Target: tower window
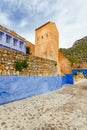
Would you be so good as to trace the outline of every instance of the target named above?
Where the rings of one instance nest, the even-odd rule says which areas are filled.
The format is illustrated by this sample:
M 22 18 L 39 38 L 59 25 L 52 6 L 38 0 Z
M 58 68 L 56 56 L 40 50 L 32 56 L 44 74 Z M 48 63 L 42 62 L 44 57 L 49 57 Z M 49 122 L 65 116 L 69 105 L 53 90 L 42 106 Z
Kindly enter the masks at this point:
M 43 35 L 41 38 L 43 39 Z
M 46 34 L 46 37 L 48 37 L 48 34 Z

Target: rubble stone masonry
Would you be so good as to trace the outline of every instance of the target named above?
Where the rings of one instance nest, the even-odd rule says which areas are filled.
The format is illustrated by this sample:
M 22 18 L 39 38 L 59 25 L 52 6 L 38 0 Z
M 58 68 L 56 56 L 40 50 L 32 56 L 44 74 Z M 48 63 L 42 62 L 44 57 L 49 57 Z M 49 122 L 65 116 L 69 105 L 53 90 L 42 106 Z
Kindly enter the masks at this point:
M 50 76 L 54 75 L 57 71 L 57 62 L 55 61 L 43 58 L 41 58 L 34 56 L 30 55 L 15 51 L 6 49 L 4 48 L 0 48 L 0 75 L 22 75 L 37 76 Z M 15 62 L 18 61 L 23 61 L 26 60 L 28 64 L 28 66 L 25 70 L 24 68 L 21 72 L 15 70 Z

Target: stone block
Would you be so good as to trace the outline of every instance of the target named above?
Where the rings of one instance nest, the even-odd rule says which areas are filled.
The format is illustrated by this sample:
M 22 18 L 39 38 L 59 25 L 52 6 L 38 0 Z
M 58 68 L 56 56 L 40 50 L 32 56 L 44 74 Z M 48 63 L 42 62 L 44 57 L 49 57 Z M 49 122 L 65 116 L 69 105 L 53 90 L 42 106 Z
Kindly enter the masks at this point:
M 4 68 L 4 66 L 0 64 L 0 70 L 3 70 Z

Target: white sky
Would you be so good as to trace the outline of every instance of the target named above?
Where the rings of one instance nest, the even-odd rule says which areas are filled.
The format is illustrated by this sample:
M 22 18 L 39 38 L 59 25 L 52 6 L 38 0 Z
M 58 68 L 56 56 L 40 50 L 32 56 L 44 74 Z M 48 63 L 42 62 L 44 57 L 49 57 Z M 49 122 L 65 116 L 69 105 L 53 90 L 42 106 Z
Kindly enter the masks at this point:
M 1 0 L 0 5 L 0 24 L 10 29 L 15 31 L 22 36 L 28 40 L 33 43 L 35 43 L 35 41 L 34 30 L 38 27 L 49 21 L 55 22 L 57 27 L 59 31 L 60 37 L 60 47 L 62 48 L 66 48 L 71 47 L 76 40 L 81 38 L 85 36 L 87 36 L 87 0 L 47 0 Z

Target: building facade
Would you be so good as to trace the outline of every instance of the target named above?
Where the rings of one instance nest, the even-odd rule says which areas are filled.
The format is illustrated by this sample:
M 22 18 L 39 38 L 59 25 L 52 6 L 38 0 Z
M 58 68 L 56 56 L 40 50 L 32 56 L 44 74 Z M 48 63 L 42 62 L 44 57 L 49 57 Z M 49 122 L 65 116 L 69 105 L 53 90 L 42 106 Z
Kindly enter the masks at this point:
M 26 40 L 22 37 L 14 32 L 15 31 L 8 30 L 8 29 L 1 26 L 0 27 L 0 47 L 8 48 L 9 49 L 19 51 L 25 53 L 26 53 L 27 47 L 29 51 L 29 55 L 30 53 L 31 55 L 47 59 L 53 60 L 57 62 L 56 67 L 57 65 L 57 74 L 61 75 L 62 74 L 70 74 L 72 70 L 71 64 L 69 60 L 59 51 L 59 33 L 55 23 L 51 22 L 47 22 L 47 23 L 41 26 L 35 30 L 35 45 L 30 42 Z
M 9 30 L 8 29 L 1 26 L 0 27 L 0 47 L 3 48 L 3 47 L 9 49 L 19 51 L 25 53 L 26 53 L 26 44 L 25 39 L 20 36 L 13 31 Z

